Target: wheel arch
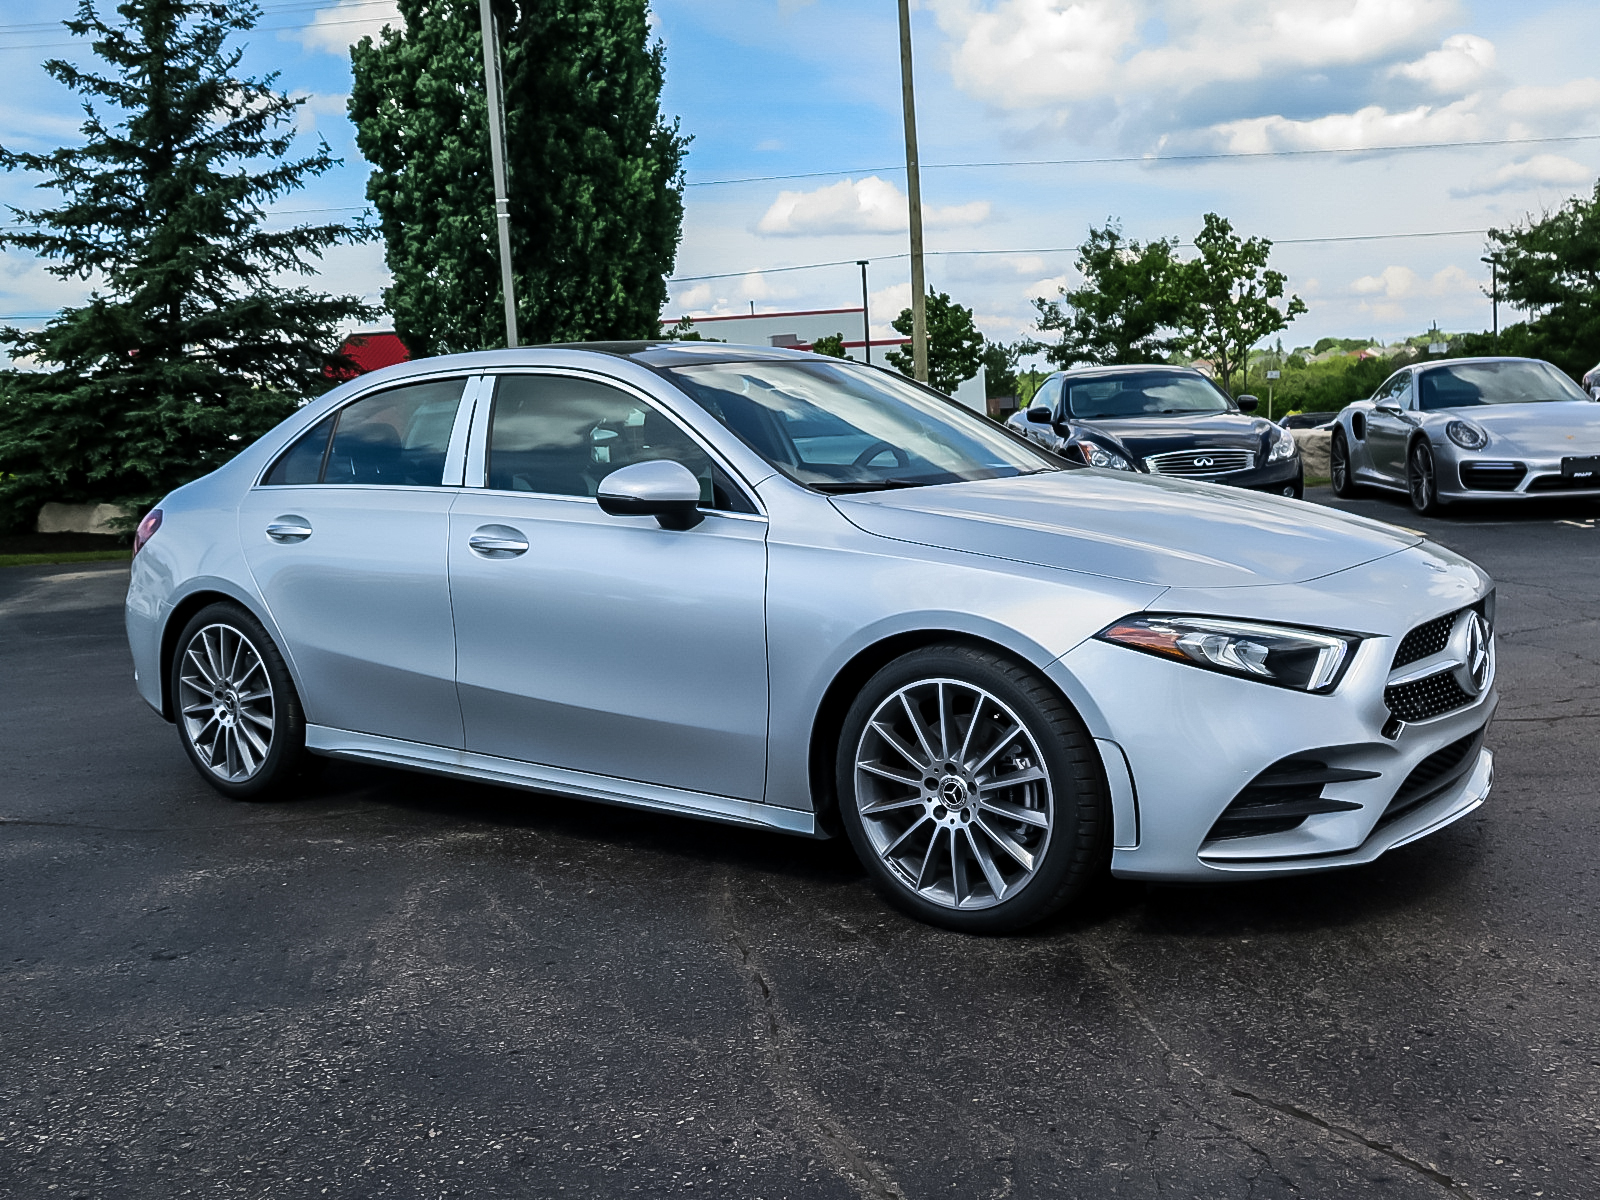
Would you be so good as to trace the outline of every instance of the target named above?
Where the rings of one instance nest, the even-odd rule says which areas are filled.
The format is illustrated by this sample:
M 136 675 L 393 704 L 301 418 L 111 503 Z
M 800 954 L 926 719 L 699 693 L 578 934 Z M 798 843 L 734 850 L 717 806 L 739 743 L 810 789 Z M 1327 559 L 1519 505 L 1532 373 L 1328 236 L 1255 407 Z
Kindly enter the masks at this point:
M 263 624 L 282 654 L 293 678 L 295 674 L 293 665 L 272 622 L 247 598 L 212 583 L 199 586 L 182 596 L 169 611 L 162 626 L 159 655 L 160 712 L 164 719 L 174 722 L 171 691 L 171 673 L 180 633 L 195 614 L 214 603 L 231 603 L 243 608 Z M 299 687 L 299 680 L 294 678 L 295 686 Z
M 1033 671 L 1092 732 L 1091 716 L 1061 685 L 1048 663 L 1035 661 L 1011 645 L 961 629 L 932 627 L 893 633 L 862 648 L 839 668 L 825 689 L 813 719 L 807 753 L 807 763 L 813 807 L 820 827 L 835 838 L 843 834 L 838 815 L 838 797 L 835 779 L 835 755 L 845 716 L 857 693 L 875 673 L 899 657 L 926 646 L 942 644 L 963 645 L 993 653 Z

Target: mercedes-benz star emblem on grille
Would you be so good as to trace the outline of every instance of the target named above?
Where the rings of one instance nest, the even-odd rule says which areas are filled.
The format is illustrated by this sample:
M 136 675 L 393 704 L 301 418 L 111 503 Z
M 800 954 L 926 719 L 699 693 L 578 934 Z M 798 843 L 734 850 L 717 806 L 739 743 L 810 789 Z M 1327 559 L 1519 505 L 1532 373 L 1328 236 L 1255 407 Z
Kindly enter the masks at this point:
M 1455 673 L 1458 682 L 1464 691 L 1471 695 L 1481 695 L 1488 685 L 1491 665 L 1490 644 L 1490 632 L 1484 619 L 1478 612 L 1469 612 L 1458 625 L 1452 636 L 1453 649 L 1460 664 Z
M 1214 460 L 1208 457 L 1198 457 L 1193 460 L 1195 467 L 1209 467 L 1214 465 Z

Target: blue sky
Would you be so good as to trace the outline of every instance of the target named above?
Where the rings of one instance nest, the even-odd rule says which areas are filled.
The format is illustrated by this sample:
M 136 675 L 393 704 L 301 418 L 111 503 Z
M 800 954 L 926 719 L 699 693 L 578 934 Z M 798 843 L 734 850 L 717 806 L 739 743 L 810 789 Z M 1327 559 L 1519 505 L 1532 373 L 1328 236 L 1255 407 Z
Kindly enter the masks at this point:
M 1028 332 L 1032 298 L 1074 283 L 1070 248 L 1090 225 L 1114 216 L 1134 238 L 1194 236 L 1207 210 L 1278 242 L 1273 261 L 1310 308 L 1284 335 L 1291 346 L 1327 335 L 1401 337 L 1428 327 L 1484 329 L 1489 321 L 1481 233 L 1590 191 L 1600 170 L 1600 5 L 1411 0 L 920 0 L 914 15 L 921 148 L 924 164 L 1323 150 L 1342 152 L 1197 161 L 925 169 L 923 184 L 929 250 L 930 283 L 973 308 L 986 335 L 1007 341 Z M 854 265 L 774 273 L 773 268 L 869 257 L 878 331 L 908 300 L 905 234 L 898 64 L 894 0 L 659 0 L 654 11 L 669 70 L 663 106 L 691 135 L 685 229 L 669 313 L 827 308 L 859 303 L 859 275 Z M 384 0 L 267 0 L 246 61 L 255 72 L 278 71 L 285 90 L 310 96 L 303 125 L 345 158 L 344 165 L 280 207 L 358 210 L 367 175 L 342 108 L 349 85 L 347 42 L 394 13 Z M 44 150 L 76 137 L 76 102 L 39 66 L 48 55 L 79 56 L 57 24 L 73 7 L 64 0 L 40 0 L 0 18 L 0 145 Z M 0 253 L 0 314 L 25 323 L 84 296 L 87 283 L 51 279 L 27 255 Z M 338 249 L 325 263 L 326 286 L 376 296 L 385 281 L 380 245 Z M 1372 147 L 1510 140 L 1521 143 L 1373 154 Z M 0 176 L 0 202 L 31 203 L 27 179 Z M 813 173 L 826 176 L 717 185 L 714 180 Z

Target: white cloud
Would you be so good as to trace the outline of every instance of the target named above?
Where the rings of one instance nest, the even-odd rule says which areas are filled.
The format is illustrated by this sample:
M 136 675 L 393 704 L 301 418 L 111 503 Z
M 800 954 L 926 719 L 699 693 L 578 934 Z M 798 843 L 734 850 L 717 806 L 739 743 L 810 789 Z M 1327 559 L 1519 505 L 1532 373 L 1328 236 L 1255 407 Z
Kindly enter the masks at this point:
M 1400 64 L 1391 69 L 1391 75 L 1421 83 L 1438 94 L 1461 95 L 1470 90 L 1494 67 L 1495 47 L 1484 38 L 1469 34 L 1458 34 L 1445 39 L 1442 47 L 1413 62 Z
M 1504 166 L 1476 177 L 1465 186 L 1452 188 L 1450 194 L 1458 198 L 1552 187 L 1566 188 L 1587 185 L 1593 181 L 1595 175 L 1589 168 L 1569 158 L 1553 154 L 1539 154 Z
M 333 6 L 316 10 L 310 23 L 294 35 L 306 49 L 323 51 L 345 57 L 351 45 L 367 36 L 376 37 L 386 25 L 398 29 L 405 28 L 395 0 L 338 0 Z
M 1458 266 L 1446 266 L 1426 281 L 1408 266 L 1391 265 L 1376 275 L 1363 276 L 1352 282 L 1350 292 L 1363 296 L 1381 296 L 1390 301 L 1415 297 L 1436 297 L 1475 292 L 1479 289 L 1479 282 Z
M 1500 101 L 1503 110 L 1518 116 L 1535 117 L 1586 115 L 1600 107 L 1600 79 L 1592 78 L 1575 79 L 1558 85 L 1514 87 L 1505 92 Z
M 832 234 L 891 233 L 906 230 L 908 223 L 908 199 L 895 185 L 874 175 L 857 181 L 848 179 L 807 192 L 781 191 L 755 228 L 761 234 L 778 236 Z M 964 205 L 922 208 L 925 228 L 945 228 L 975 225 L 987 220 L 991 205 L 985 200 Z
M 1351 113 L 1337 113 L 1309 120 L 1293 120 L 1280 116 L 1257 117 L 1220 124 L 1211 131 L 1221 139 L 1225 149 L 1234 152 L 1257 152 L 1294 149 L 1362 149 L 1372 147 L 1464 140 L 1483 135 L 1484 126 L 1474 97 L 1441 107 L 1425 105 L 1403 112 L 1391 112 L 1375 104 Z

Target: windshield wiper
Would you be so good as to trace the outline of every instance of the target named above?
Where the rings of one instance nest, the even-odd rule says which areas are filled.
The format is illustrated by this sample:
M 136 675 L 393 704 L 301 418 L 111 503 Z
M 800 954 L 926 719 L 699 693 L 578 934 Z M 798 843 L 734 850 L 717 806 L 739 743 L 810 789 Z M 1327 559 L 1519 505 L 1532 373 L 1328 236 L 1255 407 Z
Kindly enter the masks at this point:
M 812 482 L 807 485 L 812 489 L 827 494 L 851 494 L 893 489 L 926 486 L 935 481 L 899 479 L 891 478 L 873 481 L 826 481 Z

